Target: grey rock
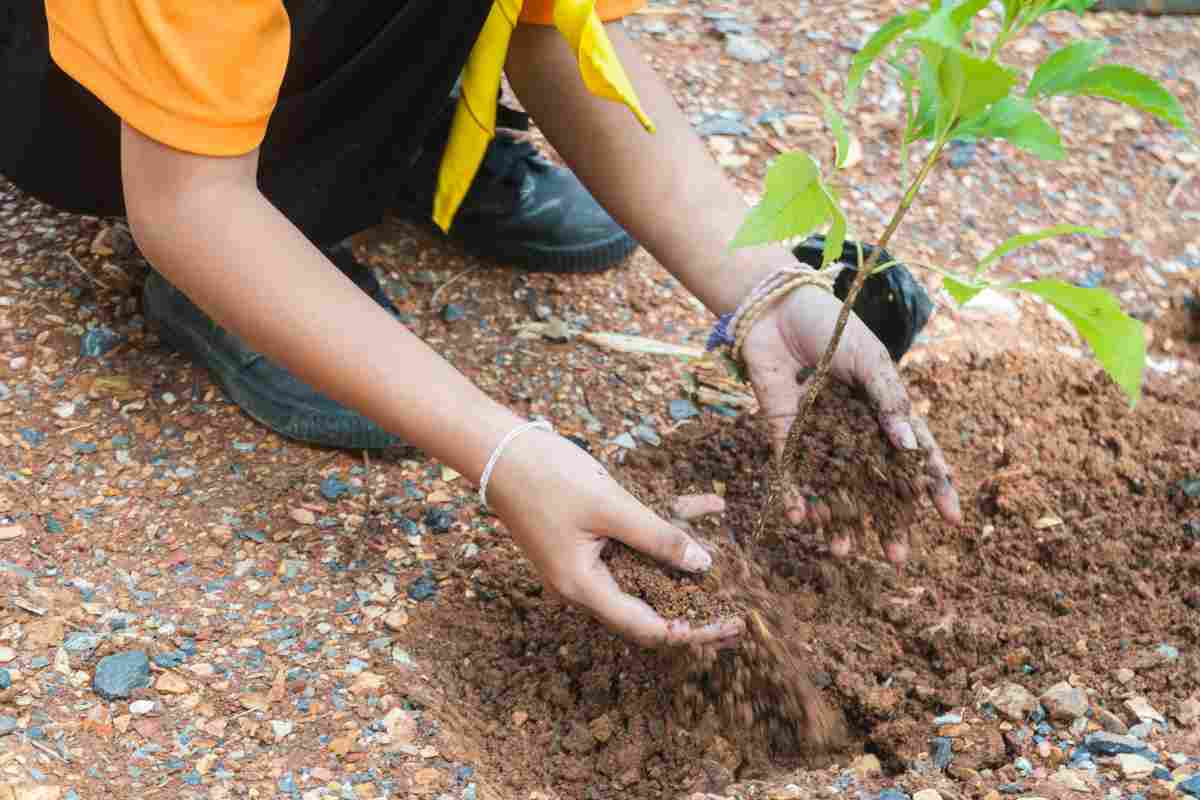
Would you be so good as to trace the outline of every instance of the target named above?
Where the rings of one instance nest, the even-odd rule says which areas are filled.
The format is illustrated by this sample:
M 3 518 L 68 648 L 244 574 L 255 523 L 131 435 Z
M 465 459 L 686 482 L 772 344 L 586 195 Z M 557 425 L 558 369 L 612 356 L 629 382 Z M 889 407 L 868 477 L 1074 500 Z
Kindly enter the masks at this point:
M 677 399 L 669 401 L 668 412 L 671 418 L 676 421 L 683 421 L 700 415 L 700 411 L 693 402 L 687 399 Z
M 86 331 L 81 339 L 80 350 L 80 355 L 84 357 L 98 358 L 109 352 L 125 340 L 123 336 L 103 326 Z
M 421 601 L 427 600 L 435 596 L 437 591 L 437 585 L 433 578 L 427 575 L 422 575 L 414 580 L 407 588 L 407 594 L 412 600 Z
M 724 115 L 710 115 L 702 120 L 695 128 L 697 134 L 702 137 L 717 136 L 750 136 L 754 133 L 750 128 L 738 119 L 732 119 Z
M 626 449 L 636 449 L 637 444 L 633 437 L 630 433 L 625 432 L 612 439 L 612 443 Z
M 963 169 L 970 165 L 974 160 L 976 149 L 975 142 L 956 140 L 951 142 L 949 163 L 952 169 Z
M 150 683 L 150 663 L 145 651 L 128 651 L 104 657 L 97 665 L 93 681 L 93 689 L 103 698 L 111 700 L 128 698 L 134 689 L 148 687 Z
M 952 740 L 946 737 L 934 737 L 930 742 L 930 754 L 933 765 L 936 769 L 943 770 L 947 768 L 953 759 L 953 744 Z
M 651 427 L 644 424 L 636 426 L 633 430 L 633 434 L 642 441 L 653 446 L 660 446 L 662 442 L 661 438 L 657 432 Z
M 0 736 L 6 736 L 12 733 L 18 729 L 19 725 L 18 721 L 13 717 L 5 715 L 6 716 L 0 716 Z
M 443 321 L 450 323 L 465 319 L 467 315 L 466 311 L 460 304 L 449 303 L 442 308 L 441 315 Z
M 1107 709 L 1103 708 L 1099 708 L 1095 709 L 1095 719 L 1103 728 L 1107 732 L 1120 735 L 1124 735 L 1128 733 L 1128 728 L 1121 718 Z
M 726 52 L 731 58 L 746 63 L 763 63 L 770 59 L 773 55 L 772 51 L 766 44 L 756 37 L 743 35 L 734 35 L 728 37 L 726 41 Z
M 1183 794 L 1195 798 L 1200 798 L 1200 774 L 1196 774 L 1176 786 L 1176 789 Z
M 1022 722 L 1038 707 L 1038 700 L 1022 686 L 1012 683 L 1008 683 L 998 688 L 993 694 L 990 701 L 1000 715 L 1011 722 Z
M 1131 736 L 1124 735 L 1107 732 L 1096 732 L 1085 737 L 1083 746 L 1095 756 L 1108 757 L 1124 754 L 1141 753 L 1147 749 L 1147 745 L 1142 741 Z
M 94 651 L 101 644 L 101 637 L 93 633 L 84 631 L 77 631 L 69 634 L 64 641 L 63 647 L 69 652 L 83 655 L 85 657 Z

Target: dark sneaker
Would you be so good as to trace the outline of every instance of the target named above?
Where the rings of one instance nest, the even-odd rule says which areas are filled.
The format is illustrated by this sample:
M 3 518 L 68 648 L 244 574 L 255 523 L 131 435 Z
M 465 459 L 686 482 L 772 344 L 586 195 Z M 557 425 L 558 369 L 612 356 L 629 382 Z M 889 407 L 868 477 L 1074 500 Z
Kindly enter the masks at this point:
M 399 440 L 368 419 L 324 396 L 276 364 L 250 349 L 240 340 L 216 324 L 198 307 L 157 272 L 150 271 L 143 289 L 143 310 L 147 321 L 162 341 L 208 369 L 213 379 L 247 415 L 284 437 L 317 445 L 351 449 L 378 449 L 399 444 Z M 347 246 L 340 246 L 324 251 L 343 272 L 382 306 L 394 314 L 398 313 L 371 271 L 356 261 Z
M 587 273 L 604 271 L 626 259 L 637 247 L 637 242 L 607 214 L 571 171 L 545 160 L 531 143 L 500 129 L 488 148 L 480 168 L 450 230 L 449 237 L 473 254 L 534 272 Z M 409 220 L 433 227 L 432 208 L 438 167 L 449 132 L 449 122 L 442 122 L 426 140 L 427 146 L 415 163 L 410 184 L 401 188 L 396 213 Z M 528 130 L 528 116 L 501 106 L 498 124 L 509 130 Z
M 906 266 L 898 263 L 885 271 L 868 277 L 855 302 L 854 311 L 885 346 L 894 361 L 898 363 L 910 348 L 932 314 L 933 304 L 925 289 L 912 275 Z M 857 265 L 858 251 L 854 242 L 846 241 L 838 264 L 845 265 L 835 280 L 834 291 L 839 300 L 845 300 L 857 271 L 853 265 Z M 801 262 L 816 268 L 820 268 L 825 240 L 824 236 L 818 235 L 809 238 L 794 248 L 793 253 Z M 875 249 L 872 245 L 863 244 L 863 261 L 870 259 Z M 880 253 L 878 266 L 889 262 L 893 259 L 886 250 Z

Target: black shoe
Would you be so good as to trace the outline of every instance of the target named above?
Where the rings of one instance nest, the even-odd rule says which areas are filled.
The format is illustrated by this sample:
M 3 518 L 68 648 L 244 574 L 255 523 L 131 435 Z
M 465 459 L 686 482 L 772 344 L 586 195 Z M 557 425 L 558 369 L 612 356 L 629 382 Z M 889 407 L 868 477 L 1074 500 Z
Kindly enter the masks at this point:
M 869 276 L 855 302 L 854 311 L 885 346 L 894 361 L 899 363 L 931 316 L 933 305 L 928 293 L 903 264 L 896 264 L 884 272 Z M 846 241 L 838 264 L 846 265 L 835 279 L 834 291 L 839 300 L 845 300 L 856 274 L 858 252 L 855 242 Z M 817 235 L 809 238 L 794 248 L 793 253 L 799 261 L 815 268 L 820 268 L 825 240 L 824 236 Z M 863 244 L 863 262 L 871 258 L 875 250 L 874 246 Z M 892 258 L 885 250 L 880 253 L 878 265 L 887 264 Z
M 399 440 L 368 419 L 324 396 L 276 364 L 250 349 L 236 337 L 218 326 L 198 307 L 157 272 L 151 271 L 143 287 L 143 310 L 147 321 L 162 341 L 208 369 L 213 379 L 247 415 L 284 437 L 317 445 L 351 449 L 378 449 L 400 444 Z M 335 264 L 379 304 L 394 314 L 398 314 L 370 269 L 358 263 L 346 245 L 324 250 Z
M 449 232 L 449 237 L 476 255 L 535 272 L 576 273 L 601 272 L 625 260 L 637 247 L 637 242 L 613 220 L 571 172 L 542 158 L 532 144 L 500 129 L 488 148 L 479 170 Z M 431 226 L 437 171 L 449 130 L 449 121 L 442 122 L 426 139 L 426 146 L 414 165 L 411 184 L 401 188 L 396 213 L 412 221 Z M 510 130 L 528 130 L 528 116 L 501 106 L 497 125 Z

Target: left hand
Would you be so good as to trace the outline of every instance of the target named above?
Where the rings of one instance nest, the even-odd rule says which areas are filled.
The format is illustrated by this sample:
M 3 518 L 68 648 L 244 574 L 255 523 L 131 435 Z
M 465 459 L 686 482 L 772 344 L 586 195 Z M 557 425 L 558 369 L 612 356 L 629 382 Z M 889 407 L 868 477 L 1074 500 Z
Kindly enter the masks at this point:
M 779 453 L 785 445 L 802 393 L 807 391 L 807 384 L 796 381 L 801 369 L 815 367 L 832 337 L 842 303 L 833 295 L 818 288 L 804 287 L 791 293 L 757 320 L 747 335 L 742 354 L 762 412 L 769 420 L 773 445 Z M 851 313 L 831 367 L 831 377 L 863 388 L 875 408 L 879 424 L 894 447 L 907 449 L 922 448 L 927 456 L 927 490 L 941 516 L 951 524 L 962 521 L 959 499 L 951 481 L 951 472 L 924 419 L 914 413 L 907 392 L 883 344 L 855 314 Z M 809 508 L 797 490 L 786 498 L 788 518 L 794 525 L 814 516 L 828 522 L 827 508 Z M 885 543 L 886 556 L 894 563 L 901 564 L 908 558 L 908 542 L 898 539 Z M 834 556 L 844 556 L 850 551 L 850 537 L 844 532 L 835 532 L 830 544 Z

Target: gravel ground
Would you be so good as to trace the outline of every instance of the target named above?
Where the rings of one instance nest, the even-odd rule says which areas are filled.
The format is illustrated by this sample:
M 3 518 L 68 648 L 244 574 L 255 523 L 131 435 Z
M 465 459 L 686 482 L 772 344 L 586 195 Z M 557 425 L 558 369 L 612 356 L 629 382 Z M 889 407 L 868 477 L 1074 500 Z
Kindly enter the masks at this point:
M 424 604 L 463 587 L 479 548 L 510 548 L 460 477 L 416 452 L 401 450 L 370 457 L 298 446 L 267 433 L 227 402 L 205 374 L 165 349 L 144 327 L 137 297 L 146 268 L 117 221 L 58 214 L 0 181 L 0 593 L 0 798 L 185 797 L 485 797 L 487 777 L 427 706 L 439 678 L 395 642 Z M 358 255 L 376 267 L 414 329 L 479 384 L 523 413 L 546 415 L 605 459 L 619 461 L 631 444 L 650 446 L 695 415 L 736 414 L 743 399 L 696 392 L 686 362 L 542 334 L 572 329 L 648 337 L 682 347 L 701 347 L 710 320 L 644 252 L 606 276 L 561 278 L 520 274 L 466 257 L 422 231 L 396 221 L 359 237 Z M 962 265 L 1010 234 L 1060 222 L 1094 223 L 1116 232 L 1112 239 L 1049 243 L 1011 256 L 1001 267 L 1006 274 L 1050 273 L 1111 288 L 1149 327 L 1155 372 L 1195 381 L 1200 349 L 1185 300 L 1200 287 L 1200 150 L 1173 132 L 1113 105 L 1055 108 L 1073 155 L 1057 165 L 1033 162 L 1001 144 L 957 149 L 891 248 L 905 261 Z M 900 3 L 853 3 L 831 16 L 815 3 L 753 1 L 736 5 L 654 4 L 627 24 L 722 163 L 752 200 L 773 154 L 801 147 L 823 155 L 829 144 L 807 86 L 837 93 L 853 51 Z M 1062 755 L 1047 785 L 1075 797 L 1200 797 L 1199 701 L 1175 709 L 1130 709 L 1139 739 L 1117 740 L 1053 720 L 1030 723 Z M 1200 121 L 1200 28 L 1195 17 L 1055 16 L 1018 49 L 1031 64 L 1070 35 L 1106 36 L 1115 61 L 1135 64 L 1166 83 Z M 940 305 L 913 359 L 1005 347 L 1077 349 L 1080 342 L 1038 302 L 998 298 L 961 312 L 950 309 L 933 276 L 920 274 Z M 899 95 L 873 76 L 855 124 L 863 160 L 849 170 L 845 193 L 854 230 L 875 237 L 897 199 Z M 905 798 L 1030 796 L 1021 781 L 1045 766 L 1014 760 L 977 793 L 952 776 L 884 788 L 869 755 L 794 783 L 730 788 L 731 796 Z M 1013 730 L 1058 700 L 1005 696 L 929 723 L 939 730 L 967 724 Z M 1095 772 L 1121 777 L 1099 787 Z M 1009 701 L 1028 707 L 1005 715 Z

